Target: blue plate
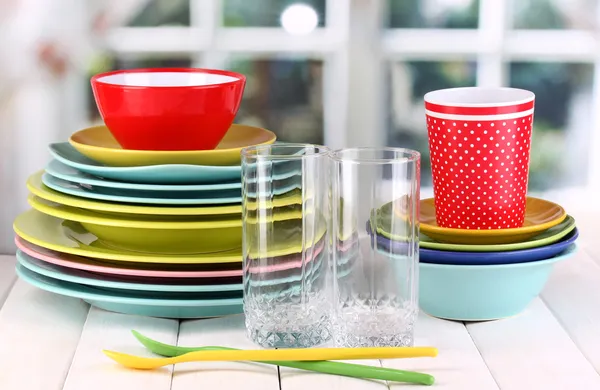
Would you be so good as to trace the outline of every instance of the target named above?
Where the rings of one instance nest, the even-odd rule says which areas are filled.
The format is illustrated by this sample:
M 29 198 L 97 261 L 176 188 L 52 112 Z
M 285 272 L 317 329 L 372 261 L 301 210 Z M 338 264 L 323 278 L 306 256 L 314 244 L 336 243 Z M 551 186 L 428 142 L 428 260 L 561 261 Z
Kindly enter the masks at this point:
M 57 160 L 52 160 L 46 167 L 45 171 L 50 175 L 62 180 L 68 181 L 90 186 L 141 191 L 151 191 L 155 192 L 166 191 L 204 191 L 227 190 L 233 190 L 237 189 L 241 191 L 241 177 L 236 181 L 219 183 L 201 184 L 176 184 L 172 185 L 166 184 L 149 184 L 129 183 L 102 178 L 85 173 L 64 164 Z
M 33 272 L 55 279 L 62 280 L 68 282 L 113 289 L 126 290 L 154 291 L 173 292 L 199 292 L 207 293 L 206 297 L 222 298 L 241 297 L 243 285 L 239 283 L 235 284 L 192 284 L 181 282 L 177 284 L 160 284 L 155 282 L 155 279 L 140 277 L 126 277 L 115 275 L 107 275 L 70 268 L 64 267 L 39 260 L 19 250 L 16 255 L 19 264 Z
M 559 254 L 576 241 L 579 235 L 577 228 L 575 228 L 558 242 L 545 246 L 521 250 L 490 252 L 472 252 L 450 251 L 437 250 L 424 248 L 419 249 L 420 262 L 436 264 L 465 265 L 492 265 L 511 264 L 528 262 L 547 259 Z M 376 235 L 378 248 L 393 254 L 402 254 L 406 253 L 406 243 L 390 240 L 386 237 L 380 235 Z M 372 236 L 372 231 L 367 223 L 367 232 Z
M 86 157 L 80 153 L 67 142 L 54 143 L 49 146 L 49 151 L 54 158 L 64 164 L 83 172 L 103 178 L 133 183 L 156 184 L 186 184 L 219 183 L 234 181 L 239 181 L 241 176 L 241 166 L 210 166 L 177 164 L 129 167 L 115 167 L 105 166 Z
M 234 314 L 238 314 L 243 312 L 242 298 L 216 299 L 202 299 L 202 293 L 180 293 L 136 291 L 132 290 L 128 291 L 94 287 L 59 280 L 35 273 L 17 263 L 16 271 L 19 278 L 36 287 L 53 293 L 82 299 L 92 305 L 105 310 L 134 315 L 181 319 L 188 318 L 206 318 Z
M 175 192 L 155 191 L 143 191 L 90 186 L 59 179 L 45 172 L 42 177 L 43 184 L 52 189 L 59 192 L 79 197 L 114 202 L 162 205 L 209 205 L 241 203 L 241 189 L 225 190 L 201 191 L 179 191 Z
M 466 265 L 479 265 L 508 264 L 522 263 L 547 259 L 555 256 L 561 253 L 577 240 L 579 233 L 576 227 L 573 231 L 559 241 L 550 245 L 529 249 L 499 252 L 464 252 L 444 251 L 420 248 L 420 261 L 427 263 L 443 264 Z

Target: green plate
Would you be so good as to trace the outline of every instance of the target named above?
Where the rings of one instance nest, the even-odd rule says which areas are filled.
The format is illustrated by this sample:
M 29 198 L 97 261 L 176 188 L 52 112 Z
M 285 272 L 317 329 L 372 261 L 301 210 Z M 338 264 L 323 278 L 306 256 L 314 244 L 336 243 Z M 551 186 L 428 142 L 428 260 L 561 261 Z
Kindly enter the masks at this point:
M 575 220 L 572 216 L 568 215 L 564 221 L 557 225 L 531 238 L 519 243 L 481 245 L 451 244 L 438 242 L 422 234 L 420 236 L 420 247 L 424 248 L 449 251 L 476 252 L 493 252 L 519 250 L 539 247 L 551 244 L 557 242 L 573 230 L 576 225 Z

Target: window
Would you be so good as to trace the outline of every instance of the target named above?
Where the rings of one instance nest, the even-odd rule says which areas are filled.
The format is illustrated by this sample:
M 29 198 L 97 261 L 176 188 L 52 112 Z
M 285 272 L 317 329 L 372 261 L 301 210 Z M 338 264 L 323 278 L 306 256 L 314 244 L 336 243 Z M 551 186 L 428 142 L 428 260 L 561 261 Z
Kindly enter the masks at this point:
M 243 0 L 223 0 L 223 26 L 228 27 L 281 27 L 281 15 L 289 6 L 300 2 L 293 0 L 255 0 L 251 1 Z M 318 20 L 317 27 L 324 27 L 326 19 L 326 7 L 325 0 L 304 0 L 300 3 L 310 6 L 317 14 Z
M 425 126 L 422 120 L 422 101 L 424 92 L 434 89 L 462 86 L 485 85 L 510 86 L 528 89 L 537 94 L 529 188 L 534 192 L 571 186 L 594 185 L 600 165 L 592 152 L 600 146 L 594 130 L 598 125 L 598 116 L 593 109 L 598 88 L 594 73 L 599 57 L 592 53 L 598 39 L 590 34 L 596 27 L 595 15 L 598 1 L 588 0 L 532 0 L 522 1 L 476 0 L 402 1 L 389 0 L 390 19 L 384 40 L 390 68 L 390 107 L 388 125 L 388 143 L 395 146 L 415 147 L 423 152 L 423 186 L 431 185 Z
M 237 56 L 233 56 L 224 68 L 245 74 L 247 78 L 247 84 L 242 103 L 235 122 L 267 128 L 275 132 L 279 141 L 292 142 L 306 142 L 318 144 L 324 143 L 323 134 L 322 73 L 323 67 L 321 61 L 301 59 L 261 59 L 255 60 Z
M 388 13 L 387 19 L 388 23 L 387 27 L 396 28 L 447 28 L 474 29 L 478 27 L 479 13 L 479 0 L 388 0 Z
M 476 62 L 455 61 L 411 61 L 407 62 L 391 62 L 389 78 L 390 96 L 390 112 L 388 145 L 409 148 L 421 151 L 422 157 L 421 171 L 422 175 L 422 186 L 432 186 L 431 166 L 429 160 L 429 154 L 427 134 L 425 130 L 423 97 L 428 91 L 446 88 L 462 87 L 475 85 L 477 66 Z
M 515 29 L 562 29 L 591 30 L 595 29 L 596 23 L 596 14 L 598 5 L 596 0 L 529 0 L 525 1 L 515 1 L 512 6 L 512 22 Z
M 145 0 L 124 26 L 113 30 L 104 43 L 106 50 L 88 73 L 117 68 L 147 66 L 188 66 L 217 67 L 240 71 L 248 76 L 247 88 L 236 121 L 265 127 L 275 132 L 281 141 L 323 143 L 333 147 L 389 145 L 415 148 L 423 153 L 423 186 L 431 185 L 422 98 L 427 91 L 441 88 L 480 85 L 513 86 L 532 90 L 537 95 L 530 186 L 531 190 L 538 191 L 569 186 L 600 185 L 600 159 L 591 150 L 600 150 L 600 112 L 594 109 L 600 97 L 600 56 L 595 52 L 600 39 L 595 35 L 597 0 L 398 0 L 374 1 L 337 0 L 185 0 Z M 98 120 L 92 102 L 89 118 Z

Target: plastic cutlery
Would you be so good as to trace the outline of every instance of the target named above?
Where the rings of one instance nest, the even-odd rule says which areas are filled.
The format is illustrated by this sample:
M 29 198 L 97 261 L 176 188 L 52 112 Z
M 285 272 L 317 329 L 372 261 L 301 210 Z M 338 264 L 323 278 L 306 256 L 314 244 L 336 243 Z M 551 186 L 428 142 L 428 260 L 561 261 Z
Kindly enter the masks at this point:
M 324 361 L 301 362 L 295 361 L 262 361 L 262 363 L 294 368 L 310 371 L 345 376 L 366 379 L 371 379 L 427 385 L 431 385 L 435 382 L 435 378 L 429 374 L 385 368 L 363 365 L 347 363 Z M 176 357 L 190 352 L 214 350 L 237 350 L 232 348 L 208 346 L 204 347 L 187 347 L 175 346 L 162 343 L 149 338 L 134 330 L 132 332 L 136 339 L 149 350 L 156 354 L 168 357 Z
M 320 348 L 265 350 L 214 350 L 190 352 L 179 356 L 166 358 L 147 358 L 106 350 L 102 351 L 110 358 L 127 367 L 141 369 L 153 369 L 172 364 L 199 361 L 270 361 L 274 360 L 287 361 L 310 361 L 333 360 L 376 359 L 408 358 L 417 357 L 437 357 L 437 349 L 432 347 L 374 347 L 372 348 Z

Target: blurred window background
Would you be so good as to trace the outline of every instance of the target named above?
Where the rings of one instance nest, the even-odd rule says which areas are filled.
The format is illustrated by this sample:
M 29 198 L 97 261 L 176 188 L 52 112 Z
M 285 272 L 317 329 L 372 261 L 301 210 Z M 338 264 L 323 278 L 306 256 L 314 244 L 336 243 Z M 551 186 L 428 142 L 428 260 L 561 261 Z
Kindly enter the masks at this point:
M 44 166 L 49 157 L 45 146 L 50 142 L 65 141 L 73 131 L 101 121 L 89 87 L 89 76 L 114 69 L 149 67 L 201 67 L 229 69 L 244 73 L 249 79 L 236 122 L 264 127 L 276 132 L 280 141 L 322 143 L 332 147 L 389 145 L 419 149 L 423 155 L 422 184 L 427 194 L 431 179 L 422 95 L 434 89 L 465 86 L 513 86 L 532 90 L 536 97 L 530 189 L 533 193 L 574 188 L 598 188 L 600 181 L 600 114 L 592 108 L 600 103 L 599 0 L 54 0 L 43 6 L 36 0 L 0 0 L 0 68 L 4 74 L 0 87 L 0 118 L 3 152 L 0 200 L 16 206 L 0 212 L 0 253 L 11 245 L 10 223 L 15 214 L 26 206 L 25 177 Z

